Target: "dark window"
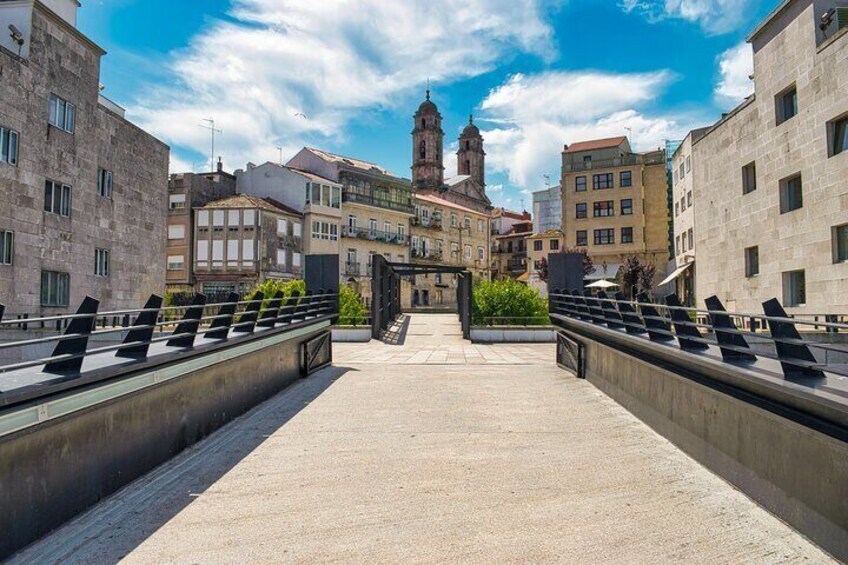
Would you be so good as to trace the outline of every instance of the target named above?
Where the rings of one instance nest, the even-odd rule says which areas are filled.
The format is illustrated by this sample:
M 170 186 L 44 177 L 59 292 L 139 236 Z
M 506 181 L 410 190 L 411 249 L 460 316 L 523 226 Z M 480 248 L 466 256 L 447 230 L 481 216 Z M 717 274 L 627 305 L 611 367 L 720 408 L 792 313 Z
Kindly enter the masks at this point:
M 803 207 L 802 184 L 802 177 L 800 175 L 780 181 L 780 213 L 782 214 L 790 212 Z
M 776 121 L 778 125 L 794 117 L 798 112 L 798 99 L 796 87 L 794 85 L 777 95 L 775 99 L 776 103 Z
M 109 276 L 109 251 L 104 249 L 95 249 L 95 275 L 105 277 Z
M 421 121 L 421 127 L 423 130 L 426 126 L 426 122 L 424 118 L 422 118 Z
M 633 243 L 633 227 L 621 227 L 621 243 Z
M 586 230 L 578 230 L 576 233 L 576 246 L 588 246 L 588 236 Z
M 798 306 L 806 304 L 806 295 L 805 270 L 796 270 L 782 273 L 783 285 L 783 301 L 785 306 Z
M 466 140 L 465 145 L 466 150 L 470 150 L 470 141 L 468 140 Z
M 69 275 L 66 273 L 47 271 L 42 271 L 41 276 L 41 306 L 66 307 L 69 303 L 69 292 L 70 290 Z
M 17 166 L 18 158 L 19 134 L 15 131 L 4 127 L 0 127 L 0 163 L 5 163 L 13 166 Z
M 559 240 L 554 239 L 550 241 L 550 250 L 558 250 L 559 248 Z
M 583 162 L 586 163 L 591 163 L 592 159 L 591 155 L 587 155 L 583 157 Z
M 593 203 L 593 217 L 606 217 L 614 215 L 614 201 L 610 200 L 611 201 L 601 201 Z
M 576 218 L 579 219 L 587 218 L 587 203 L 576 203 Z
M 587 191 L 587 180 L 586 176 L 579 176 L 575 178 L 575 191 Z
M 543 249 L 543 241 L 539 240 L 535 240 L 534 243 L 534 251 L 542 251 Z
M 628 187 L 632 186 L 632 171 L 622 171 L 620 174 L 620 187 Z
M 62 185 L 53 181 L 45 181 L 45 190 L 44 211 L 61 215 L 69 218 L 71 207 L 71 187 L 67 185 Z
M 834 262 L 836 263 L 848 261 L 848 224 L 833 227 L 833 240 Z
M 759 251 L 757 246 L 755 246 L 744 249 L 745 269 L 745 277 L 752 277 L 759 274 Z
M 0 264 L 5 265 L 9 265 L 13 264 L 14 250 L 14 232 L 10 231 L 0 231 Z
M 507 251 L 508 253 L 512 253 L 513 251 L 513 241 L 511 240 L 507 242 Z
M 112 172 L 102 169 L 98 169 L 98 183 L 97 185 L 98 195 L 107 198 L 111 198 L 112 192 Z
M 613 173 L 605 173 L 593 175 L 593 189 L 606 189 L 613 188 Z
M 621 215 L 632 215 L 633 213 L 632 203 L 632 199 L 622 199 L 620 202 L 621 211 Z
M 594 230 L 594 245 L 606 245 L 615 243 L 615 235 L 614 237 L 615 230 L 611 228 L 606 229 L 598 229 Z
M 743 194 L 747 194 L 756 190 L 757 187 L 756 182 L 756 167 L 755 162 L 752 162 L 742 168 Z
M 828 124 L 829 145 L 829 156 L 833 156 L 848 150 L 848 115 L 833 121 Z
M 425 159 L 426 157 L 426 146 L 425 141 L 422 140 L 419 145 L 419 155 L 420 159 Z

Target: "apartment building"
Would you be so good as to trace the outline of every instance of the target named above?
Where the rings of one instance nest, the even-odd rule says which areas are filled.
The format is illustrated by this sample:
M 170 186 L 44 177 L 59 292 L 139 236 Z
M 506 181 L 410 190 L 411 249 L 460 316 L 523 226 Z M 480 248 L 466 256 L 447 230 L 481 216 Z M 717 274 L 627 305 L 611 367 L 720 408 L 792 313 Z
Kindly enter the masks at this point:
M 238 169 L 236 173 L 238 193 L 271 198 L 303 214 L 303 221 L 308 231 L 303 241 L 303 251 L 305 255 L 320 254 L 339 254 L 339 240 L 342 212 L 342 185 L 334 181 L 306 171 L 302 171 L 274 163 L 269 162 L 258 166 L 248 162 L 246 170 Z
M 517 280 L 527 283 L 530 287 L 539 291 L 542 296 L 547 296 L 548 290 L 544 272 L 547 267 L 549 254 L 560 253 L 565 249 L 565 233 L 559 229 L 551 229 L 540 233 L 535 233 L 527 237 L 526 241 L 528 258 L 527 265 L 528 271 Z
M 586 278 L 615 278 L 626 257 L 634 255 L 644 262 L 656 265 L 659 279 L 664 278 L 668 256 L 668 234 L 669 218 L 667 202 L 667 181 L 665 152 L 661 150 L 643 154 L 633 153 L 626 136 L 580 142 L 565 146 L 562 155 L 562 212 L 565 247 L 585 247 L 595 266 L 595 272 Z
M 490 230 L 489 215 L 447 200 L 431 193 L 414 194 L 415 214 L 411 220 L 411 262 L 421 264 L 459 266 L 465 267 L 476 278 L 489 279 L 489 244 Z M 411 283 L 410 302 L 404 307 L 454 307 L 456 303 L 456 276 L 452 274 L 417 275 Z
M 18 0 L 0 3 L 0 186 L 0 302 L 8 306 L 7 314 L 49 315 L 70 313 L 88 295 L 101 301 L 100 311 L 136 307 L 151 294 L 164 292 L 169 147 L 126 120 L 123 109 L 100 94 L 100 61 L 105 52 L 76 28 L 77 0 Z
M 303 264 L 302 254 L 303 214 L 273 199 L 240 194 L 214 201 L 194 210 L 195 220 L 195 253 L 193 270 L 197 281 L 196 290 L 212 298 L 225 298 L 230 291 L 244 294 L 267 279 L 287 279 L 300 278 Z
M 534 232 L 541 233 L 551 230 L 560 230 L 562 227 L 562 193 L 560 184 L 532 193 L 533 203 L 533 208 L 532 215 L 534 227 Z
M 341 226 L 339 243 L 340 257 L 340 273 L 344 282 L 356 289 L 368 303 L 371 295 L 370 280 L 371 257 L 379 253 L 394 262 L 407 262 L 409 258 L 409 236 L 410 220 L 414 214 L 413 195 L 410 180 L 395 176 L 379 165 L 313 148 L 304 148 L 287 163 L 288 167 L 313 174 L 342 186 Z
M 508 278 L 518 279 L 528 271 L 527 250 L 527 237 L 533 234 L 533 225 L 531 219 L 515 222 L 505 233 L 493 236 L 492 278 L 498 280 L 504 280 Z
M 693 199 L 697 207 L 694 242 L 697 252 L 696 288 L 699 296 L 717 295 L 730 310 L 760 312 L 762 302 L 777 297 L 792 315 L 848 315 L 848 199 L 845 192 L 848 167 L 848 2 L 844 1 L 785 0 L 747 37 L 754 51 L 754 94 L 710 129 L 693 147 L 695 167 Z
M 166 245 L 166 289 L 173 293 L 189 293 L 194 291 L 197 282 L 194 273 L 194 253 L 195 215 L 192 209 L 202 207 L 211 202 L 233 196 L 236 192 L 236 177 L 223 171 L 223 165 L 219 162 L 216 171 L 209 173 L 180 173 L 171 175 L 168 184 L 167 240 Z
M 659 286 L 674 283 L 674 291 L 685 305 L 695 306 L 695 247 L 694 242 L 695 220 L 695 204 L 693 196 L 694 178 L 693 168 L 697 167 L 697 163 L 693 161 L 692 145 L 705 134 L 709 128 L 700 128 L 689 132 L 683 141 L 677 147 L 671 156 L 672 180 L 673 239 L 674 268 L 669 276 L 662 280 Z

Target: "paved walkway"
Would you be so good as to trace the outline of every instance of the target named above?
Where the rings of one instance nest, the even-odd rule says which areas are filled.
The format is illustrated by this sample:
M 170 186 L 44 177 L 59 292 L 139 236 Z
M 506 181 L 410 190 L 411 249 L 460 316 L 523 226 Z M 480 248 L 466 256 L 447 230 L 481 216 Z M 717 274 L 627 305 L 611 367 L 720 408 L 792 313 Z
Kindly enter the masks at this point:
M 376 357 L 390 355 L 383 345 L 337 345 L 337 365 L 291 387 L 16 557 L 19 563 L 83 562 L 88 563 L 383 563 L 742 563 L 829 562 L 828 557 L 780 521 L 673 447 L 596 389 L 554 366 L 551 345 L 475 347 L 458 342 L 450 322 L 412 317 L 403 354 L 447 351 L 448 365 L 378 363 Z M 520 350 L 526 355 L 512 365 L 506 363 Z

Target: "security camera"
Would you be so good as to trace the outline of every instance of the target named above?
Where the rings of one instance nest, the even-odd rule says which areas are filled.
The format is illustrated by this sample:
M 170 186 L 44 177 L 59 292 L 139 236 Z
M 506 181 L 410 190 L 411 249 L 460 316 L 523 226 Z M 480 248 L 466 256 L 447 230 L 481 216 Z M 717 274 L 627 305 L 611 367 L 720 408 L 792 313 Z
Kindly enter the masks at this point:
M 23 45 L 24 41 L 23 34 L 17 27 L 11 24 L 7 27 L 10 31 L 10 35 L 13 41 L 19 46 Z
M 836 12 L 835 8 L 831 8 L 821 16 L 820 21 L 819 27 L 821 31 L 825 31 L 831 24 L 834 16 Z

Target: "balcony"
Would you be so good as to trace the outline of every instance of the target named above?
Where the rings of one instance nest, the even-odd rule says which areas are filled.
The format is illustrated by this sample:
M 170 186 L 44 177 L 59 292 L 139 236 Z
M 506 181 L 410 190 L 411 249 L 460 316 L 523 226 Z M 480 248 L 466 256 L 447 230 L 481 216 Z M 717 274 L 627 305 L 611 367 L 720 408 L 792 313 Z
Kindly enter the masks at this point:
M 524 259 L 518 258 L 520 259 L 509 259 L 507 262 L 506 270 L 513 273 L 518 272 L 526 272 L 526 263 Z
M 368 195 L 352 192 L 345 191 L 343 193 L 343 202 L 350 202 L 383 208 L 405 213 L 414 213 L 414 209 L 411 197 L 407 198 L 404 202 L 400 202 L 391 200 L 381 199 Z
M 444 255 L 443 251 L 437 250 L 428 250 L 425 252 L 419 249 L 412 248 L 410 254 L 411 258 L 416 259 L 421 259 L 430 261 L 441 262 L 443 261 Z
M 665 156 L 661 156 L 626 155 L 626 156 L 610 159 L 568 163 L 563 163 L 563 172 L 572 172 L 598 170 L 602 169 L 626 166 L 643 165 L 652 165 L 665 164 Z
M 440 217 L 433 217 L 427 218 L 416 216 L 411 219 L 411 225 L 439 231 L 443 229 L 442 225 L 442 221 Z
M 361 264 L 358 262 L 351 262 L 349 261 L 344 263 L 344 274 L 347 276 L 361 276 Z
M 343 237 L 353 238 L 405 246 L 409 245 L 409 236 L 385 231 L 373 230 L 366 228 L 360 228 L 349 226 L 343 226 L 342 233 Z

